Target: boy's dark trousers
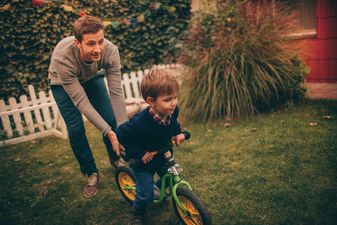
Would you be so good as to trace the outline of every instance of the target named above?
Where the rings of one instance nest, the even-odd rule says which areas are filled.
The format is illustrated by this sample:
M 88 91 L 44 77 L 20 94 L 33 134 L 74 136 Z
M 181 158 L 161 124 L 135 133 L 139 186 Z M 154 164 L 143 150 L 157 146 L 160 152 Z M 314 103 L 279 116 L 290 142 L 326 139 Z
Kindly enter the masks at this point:
M 147 205 L 153 202 L 154 198 L 154 183 L 153 179 L 155 172 L 161 177 L 167 173 L 168 167 L 163 156 L 155 156 L 152 161 L 145 165 L 140 165 L 131 168 L 133 169 L 136 181 L 136 198 L 133 205 L 132 214 L 139 213 L 144 214 L 146 209 Z M 159 188 L 161 184 L 161 179 L 159 179 L 156 184 Z
M 81 113 L 79 111 L 75 106 L 70 98 L 62 86 L 58 85 L 59 86 L 51 86 L 52 93 L 62 116 L 66 124 L 71 147 L 77 160 L 78 160 L 82 174 L 88 175 L 98 172 L 86 135 Z M 102 76 L 98 76 L 82 84 L 83 87 L 91 104 L 96 110 L 111 127 L 115 131 L 116 127 L 116 123 L 108 93 Z M 113 151 L 111 143 L 106 137 L 103 137 L 104 142 L 110 158 L 112 161 L 117 159 L 116 153 Z

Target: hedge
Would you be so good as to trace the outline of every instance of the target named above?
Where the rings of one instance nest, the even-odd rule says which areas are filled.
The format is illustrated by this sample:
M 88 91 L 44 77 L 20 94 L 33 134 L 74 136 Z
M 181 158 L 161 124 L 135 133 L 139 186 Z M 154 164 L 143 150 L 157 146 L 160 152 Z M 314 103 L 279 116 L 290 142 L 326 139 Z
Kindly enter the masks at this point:
M 122 67 L 122 72 L 141 69 L 153 64 L 175 61 L 175 45 L 187 27 L 190 16 L 190 0 L 163 0 L 159 1 L 141 0 L 136 1 L 128 0 L 95 0 L 71 1 L 52 0 L 39 6 L 32 3 L 35 1 L 19 0 L 4 1 L 0 5 L 0 51 L 0 88 L 1 98 L 5 99 L 10 96 L 18 96 L 26 93 L 28 84 L 32 84 L 40 90 L 46 90 L 48 69 L 51 53 L 58 41 L 67 36 L 71 35 L 72 24 L 84 10 L 88 14 L 99 17 L 103 21 L 113 22 L 106 29 L 106 37 L 118 46 L 120 51 Z M 64 3 L 69 6 L 72 2 L 72 12 L 63 8 Z M 143 15 L 146 20 L 135 19 Z

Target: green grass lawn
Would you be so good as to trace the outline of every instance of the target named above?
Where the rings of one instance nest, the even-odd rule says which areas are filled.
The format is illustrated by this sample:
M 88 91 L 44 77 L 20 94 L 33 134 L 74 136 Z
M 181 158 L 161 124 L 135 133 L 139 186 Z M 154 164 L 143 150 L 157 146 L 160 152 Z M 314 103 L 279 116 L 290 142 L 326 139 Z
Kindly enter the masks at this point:
M 205 202 L 212 216 L 213 224 L 254 224 L 259 225 L 284 224 L 324 224 L 328 225 L 337 224 L 337 101 L 311 101 L 301 105 L 272 113 L 258 116 L 248 120 L 232 122 L 230 127 L 226 127 L 224 121 L 208 124 L 188 123 L 183 126 L 192 132 L 192 139 L 175 149 L 175 158 L 184 167 L 183 177 L 191 183 L 195 191 Z M 86 181 L 86 177 L 82 176 L 67 141 L 56 138 L 47 138 L 0 149 L 0 183 L 0 224 L 130 224 L 130 206 L 121 196 L 114 181 L 114 170 L 109 164 L 107 154 L 102 143 L 100 134 L 91 124 L 86 124 L 97 165 L 100 170 L 100 190 L 97 196 L 91 199 L 82 198 L 82 186 Z M 149 220 L 147 224 L 177 224 L 177 220 L 172 209 L 165 205 L 152 207 L 148 214 Z M 310 126 L 311 122 L 316 122 L 318 126 Z M 334 116 L 326 119 L 325 116 Z

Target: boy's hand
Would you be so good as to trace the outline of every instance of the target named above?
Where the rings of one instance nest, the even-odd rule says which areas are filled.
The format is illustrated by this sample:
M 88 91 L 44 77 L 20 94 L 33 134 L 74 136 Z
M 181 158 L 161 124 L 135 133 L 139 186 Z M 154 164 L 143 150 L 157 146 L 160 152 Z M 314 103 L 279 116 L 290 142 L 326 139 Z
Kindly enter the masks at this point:
M 183 144 L 183 142 L 185 139 L 185 135 L 183 134 L 179 134 L 175 136 L 172 138 L 172 139 L 176 145 L 177 146 L 179 146 L 182 142 Z
M 146 152 L 141 159 L 144 164 L 146 164 L 152 160 L 153 158 L 153 154 L 149 153 L 151 152 Z
M 123 147 L 118 141 L 116 134 L 111 130 L 106 134 L 107 137 L 110 141 L 112 145 L 113 150 L 116 152 L 117 156 L 120 156 L 120 150 L 124 148 Z

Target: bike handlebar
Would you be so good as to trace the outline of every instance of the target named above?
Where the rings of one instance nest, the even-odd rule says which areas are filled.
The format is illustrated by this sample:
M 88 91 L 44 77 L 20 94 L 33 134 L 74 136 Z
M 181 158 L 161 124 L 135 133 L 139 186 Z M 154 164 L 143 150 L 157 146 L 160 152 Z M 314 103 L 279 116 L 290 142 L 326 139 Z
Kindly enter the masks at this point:
M 185 140 L 186 140 L 190 139 L 191 135 L 191 133 L 187 131 L 183 131 L 182 134 L 184 134 L 185 138 Z
M 143 163 L 141 159 L 133 159 L 135 158 L 128 159 L 127 154 L 126 156 L 126 152 L 124 149 L 120 151 L 120 155 L 123 159 L 124 161 L 128 162 L 131 167 L 134 166 L 138 165 Z M 168 152 L 167 148 L 162 148 L 164 149 L 158 149 L 160 150 L 151 152 L 153 156 L 157 155 L 158 153 L 161 154 L 166 152 L 167 150 Z M 185 140 L 186 140 L 190 139 L 191 135 L 190 132 L 186 131 L 184 131 L 181 133 L 185 136 Z

